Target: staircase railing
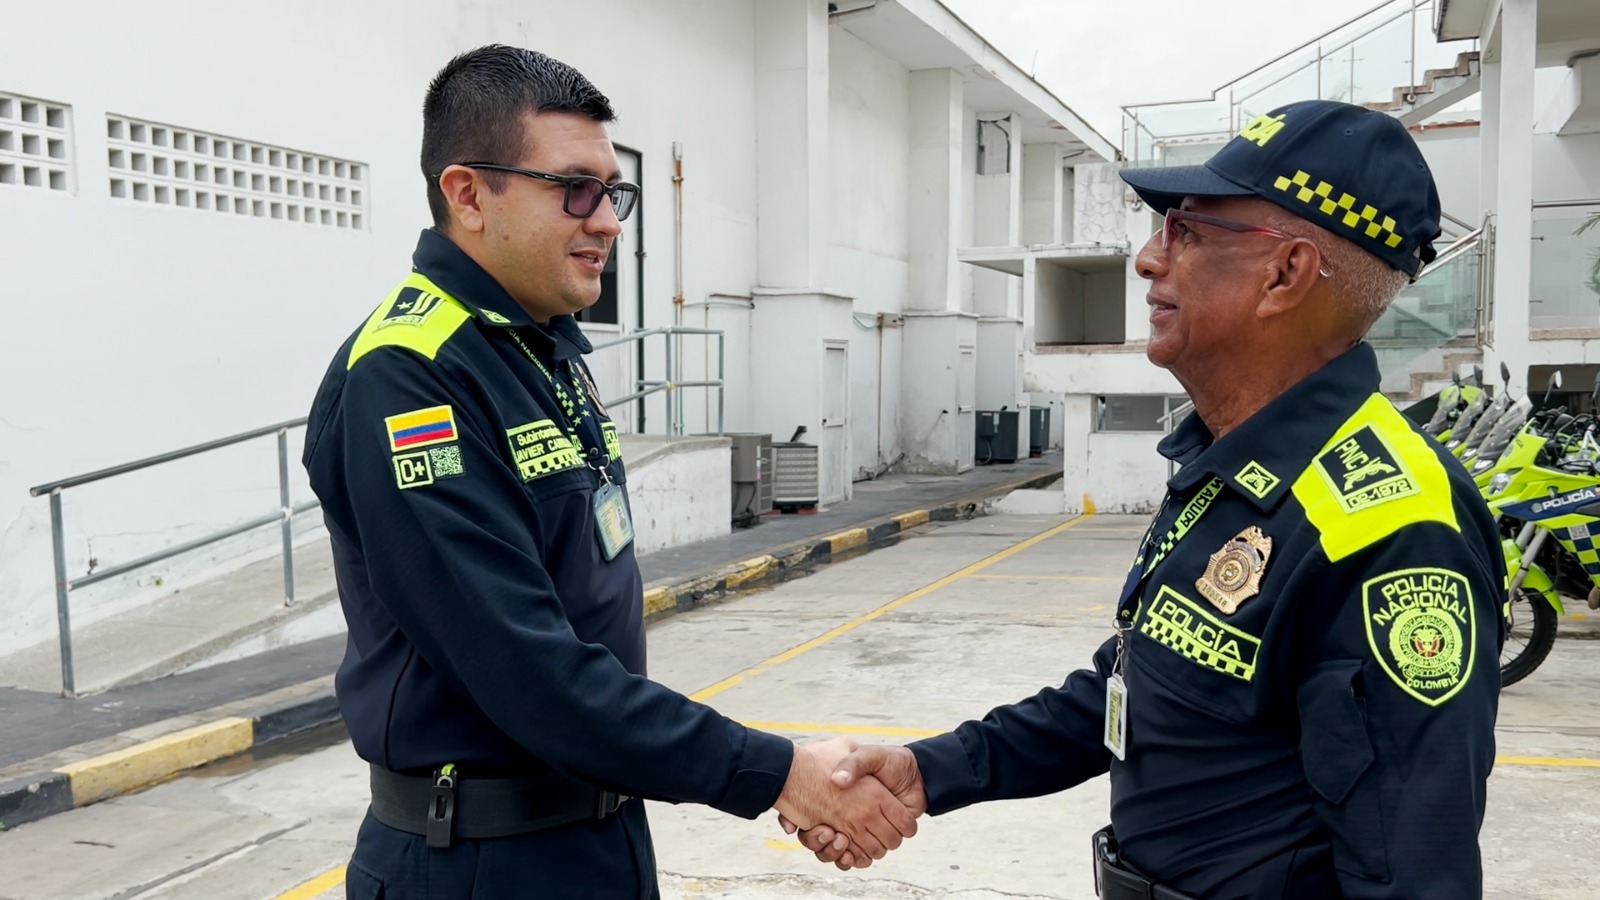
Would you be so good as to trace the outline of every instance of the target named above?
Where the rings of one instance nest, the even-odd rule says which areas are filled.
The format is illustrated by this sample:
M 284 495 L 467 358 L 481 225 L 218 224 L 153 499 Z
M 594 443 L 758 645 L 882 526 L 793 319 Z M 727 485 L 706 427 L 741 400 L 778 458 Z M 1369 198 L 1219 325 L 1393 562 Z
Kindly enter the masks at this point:
M 1418 76 L 1426 70 L 1419 57 L 1454 58 L 1455 52 L 1432 41 L 1433 10 L 1437 0 L 1388 0 L 1215 89 L 1210 98 L 1124 107 L 1123 150 L 1130 167 L 1194 164 L 1210 156 L 1216 145 L 1232 137 L 1257 116 L 1285 103 L 1307 99 L 1336 99 L 1359 104 L 1392 100 L 1394 89 L 1418 84 Z
M 281 532 L 285 606 L 294 604 L 294 577 L 292 522 L 294 516 L 321 506 L 316 499 L 296 504 L 290 498 L 288 431 L 305 426 L 307 418 L 299 418 L 33 487 L 29 493 L 35 497 L 48 495 L 49 500 L 58 619 L 63 697 L 76 697 L 69 600 L 72 591 L 111 579 L 270 524 L 279 523 Z M 134 560 L 71 579 L 67 574 L 62 491 L 249 441 L 270 435 L 277 436 L 280 509 L 233 525 L 203 537 L 177 544 Z

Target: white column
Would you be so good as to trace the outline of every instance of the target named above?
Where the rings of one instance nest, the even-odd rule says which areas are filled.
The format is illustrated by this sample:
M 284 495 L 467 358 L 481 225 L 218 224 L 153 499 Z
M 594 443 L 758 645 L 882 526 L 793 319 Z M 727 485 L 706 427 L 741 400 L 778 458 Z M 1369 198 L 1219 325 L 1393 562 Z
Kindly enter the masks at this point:
M 1061 242 L 1059 209 L 1062 201 L 1062 175 L 1061 144 L 1046 143 L 1042 144 L 1029 144 L 1024 148 L 1020 230 L 1018 243 L 1024 245 L 1057 243 Z
M 1532 183 L 1537 0 L 1504 0 L 1501 27 L 1500 82 L 1497 138 L 1496 221 L 1494 276 L 1494 353 L 1486 356 L 1486 370 L 1492 372 L 1503 359 L 1512 369 L 1511 391 L 1525 394 L 1529 343 L 1532 239 Z
M 829 72 L 827 3 L 822 0 L 756 0 L 756 117 L 758 172 L 758 281 L 762 288 L 817 290 L 826 280 L 828 233 L 828 134 Z
M 910 76 L 911 133 L 910 150 L 909 242 L 910 248 L 909 309 L 958 312 L 960 308 L 960 281 L 955 252 L 959 240 L 961 216 L 961 182 L 963 159 L 963 94 L 961 77 L 952 69 L 915 70 Z

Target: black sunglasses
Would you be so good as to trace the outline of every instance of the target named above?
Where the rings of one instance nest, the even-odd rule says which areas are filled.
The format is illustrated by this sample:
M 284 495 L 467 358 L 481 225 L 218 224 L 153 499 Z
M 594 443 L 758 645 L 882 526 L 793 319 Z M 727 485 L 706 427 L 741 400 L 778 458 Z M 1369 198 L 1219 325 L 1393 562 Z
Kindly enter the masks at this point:
M 558 183 L 564 186 L 563 210 L 567 215 L 579 218 L 588 218 L 597 210 L 602 197 L 610 197 L 617 220 L 626 220 L 637 204 L 640 186 L 627 182 L 609 184 L 594 176 L 578 175 L 562 175 L 488 162 L 470 162 L 460 164 L 469 168 L 509 172 L 529 177 Z

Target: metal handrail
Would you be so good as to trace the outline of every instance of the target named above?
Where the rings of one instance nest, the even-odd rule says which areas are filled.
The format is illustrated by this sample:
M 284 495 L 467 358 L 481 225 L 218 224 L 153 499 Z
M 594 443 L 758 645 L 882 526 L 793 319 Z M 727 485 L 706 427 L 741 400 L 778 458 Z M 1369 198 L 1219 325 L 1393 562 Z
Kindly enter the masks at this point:
M 633 332 L 614 339 L 592 344 L 594 350 L 605 349 L 658 336 L 665 337 L 665 372 L 673 372 L 674 342 L 670 339 L 676 335 L 694 335 L 718 338 L 718 376 L 715 380 L 687 381 L 655 380 L 636 379 L 635 386 L 639 390 L 616 399 L 603 401 L 608 409 L 618 408 L 661 392 L 674 392 L 681 388 L 705 387 L 717 389 L 717 435 L 723 435 L 725 423 L 725 335 L 723 330 L 675 325 L 654 327 Z M 667 405 L 668 420 L 667 435 L 682 435 L 681 413 L 670 401 Z
M 49 496 L 62 674 L 62 695 L 69 698 L 76 696 L 71 634 L 69 596 L 71 591 L 113 578 L 278 521 L 281 528 L 285 605 L 294 604 L 292 520 L 295 515 L 320 507 L 320 501 L 314 500 L 299 504 L 291 503 L 288 478 L 288 431 L 307 424 L 307 417 L 285 421 L 161 454 L 47 483 L 30 488 L 30 496 Z M 64 490 L 242 443 L 276 433 L 278 441 L 280 509 L 276 512 L 238 523 L 221 530 L 76 579 L 68 577 L 66 571 L 64 524 L 61 495 Z

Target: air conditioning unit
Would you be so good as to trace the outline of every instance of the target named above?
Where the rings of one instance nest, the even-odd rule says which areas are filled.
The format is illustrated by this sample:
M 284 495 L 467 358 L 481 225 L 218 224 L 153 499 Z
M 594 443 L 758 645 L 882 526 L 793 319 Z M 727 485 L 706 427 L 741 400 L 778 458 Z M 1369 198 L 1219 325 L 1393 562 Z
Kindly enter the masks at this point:
M 773 486 L 772 503 L 775 508 L 787 511 L 817 507 L 820 498 L 818 446 L 795 442 L 780 442 L 772 444 L 773 456 Z
M 773 508 L 773 447 L 771 435 L 766 433 L 728 433 L 731 443 L 732 516 L 735 525 L 754 525 Z

